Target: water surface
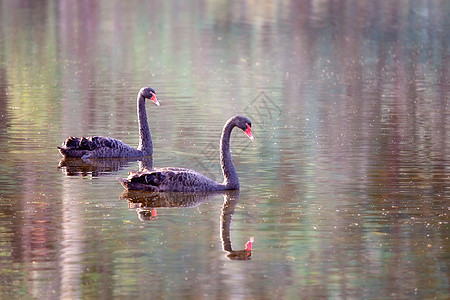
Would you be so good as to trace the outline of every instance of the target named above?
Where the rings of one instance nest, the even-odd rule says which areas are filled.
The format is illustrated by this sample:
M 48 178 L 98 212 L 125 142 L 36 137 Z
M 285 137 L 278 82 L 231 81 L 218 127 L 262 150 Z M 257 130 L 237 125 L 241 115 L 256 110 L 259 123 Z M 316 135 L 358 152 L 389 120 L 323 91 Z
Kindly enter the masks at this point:
M 250 1 L 199 1 L 190 4 L 174 1 L 129 2 L 117 1 L 78 2 L 68 1 L 0 1 L 0 281 L 0 298 L 91 299 L 155 298 L 354 299 L 447 299 L 450 295 L 449 271 L 450 149 L 449 89 L 449 6 L 446 1 L 401 1 L 279 1 L 256 4 Z M 155 89 L 162 106 L 147 105 L 154 146 L 153 166 L 191 167 L 221 182 L 218 147 L 221 129 L 227 118 L 240 113 L 252 119 L 255 143 L 237 130 L 232 135 L 232 156 L 242 184 L 240 194 L 215 194 L 192 197 L 158 196 L 158 202 L 149 195 L 128 196 L 115 178 L 139 168 L 139 161 L 128 160 L 62 162 L 56 147 L 68 136 L 107 135 L 136 146 L 138 139 L 135 99 L 140 87 L 149 85 Z M 231 260 L 227 236 L 233 251 L 242 250 L 251 236 L 255 239 L 251 254 Z

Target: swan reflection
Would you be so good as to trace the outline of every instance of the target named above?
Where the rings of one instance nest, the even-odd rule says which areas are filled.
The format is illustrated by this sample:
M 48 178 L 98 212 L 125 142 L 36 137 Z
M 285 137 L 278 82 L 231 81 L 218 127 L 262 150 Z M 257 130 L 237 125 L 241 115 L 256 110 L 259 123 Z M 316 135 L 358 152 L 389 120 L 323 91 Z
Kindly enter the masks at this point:
M 66 176 L 89 176 L 96 177 L 113 172 L 121 170 L 129 166 L 132 162 L 138 161 L 140 170 L 151 169 L 153 164 L 153 159 L 150 155 L 149 157 L 137 158 L 98 158 L 94 159 L 72 158 L 67 157 L 60 160 L 58 167 Z
M 220 220 L 220 235 L 222 243 L 222 249 L 227 253 L 226 257 L 231 260 L 247 260 L 251 259 L 252 250 L 254 239 L 252 236 L 246 243 L 243 250 L 233 250 L 231 239 L 231 223 L 234 212 L 239 199 L 240 194 L 239 190 L 219 192 L 188 192 L 184 193 L 176 192 L 147 192 L 141 191 L 125 190 L 122 194 L 120 198 L 128 201 L 128 207 L 135 209 L 141 221 L 152 221 L 157 219 L 158 215 L 156 208 L 168 208 L 195 207 L 205 202 L 211 201 L 214 196 L 223 195 L 224 199 Z
M 130 208 L 164 208 L 191 207 L 195 207 L 205 202 L 212 200 L 213 197 L 217 195 L 224 194 L 219 192 L 150 192 L 135 190 L 125 190 L 120 197 L 122 199 L 127 200 Z
M 230 231 L 232 218 L 237 204 L 239 200 L 239 190 L 231 191 L 224 194 L 224 202 L 222 207 L 221 222 L 221 233 L 222 247 L 225 252 L 227 252 L 227 258 L 234 260 L 250 260 L 251 256 L 252 248 L 254 240 L 254 237 L 250 237 L 245 246 L 244 250 L 233 250 L 231 240 Z

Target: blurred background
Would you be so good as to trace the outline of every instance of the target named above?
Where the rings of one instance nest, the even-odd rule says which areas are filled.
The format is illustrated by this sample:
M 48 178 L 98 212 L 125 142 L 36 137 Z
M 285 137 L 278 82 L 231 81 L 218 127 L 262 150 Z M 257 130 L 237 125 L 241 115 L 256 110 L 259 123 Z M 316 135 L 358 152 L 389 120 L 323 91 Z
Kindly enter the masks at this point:
M 449 272 L 450 129 L 449 104 L 449 25 L 450 2 L 442 0 L 356 1 L 349 0 L 261 1 L 55 1 L 0 1 L 0 298 L 97 299 L 128 298 L 194 298 L 315 299 L 319 298 L 372 299 L 448 299 L 450 293 Z M 154 208 L 142 198 L 131 201 L 116 179 L 138 169 L 138 161 L 95 161 L 64 163 L 56 148 L 69 136 L 105 135 L 138 146 L 136 95 L 143 85 L 155 88 L 161 107 L 146 103 L 154 149 L 153 164 L 157 167 L 171 166 L 192 168 L 216 180 L 222 181 L 218 150 L 220 134 L 226 120 L 237 113 L 250 117 L 255 140 L 252 144 L 238 129 L 233 133 L 231 149 L 242 188 L 229 227 L 234 249 L 241 250 L 252 235 L 255 239 L 250 261 L 230 260 L 223 244 L 223 207 L 226 194 L 200 198 L 189 207 Z

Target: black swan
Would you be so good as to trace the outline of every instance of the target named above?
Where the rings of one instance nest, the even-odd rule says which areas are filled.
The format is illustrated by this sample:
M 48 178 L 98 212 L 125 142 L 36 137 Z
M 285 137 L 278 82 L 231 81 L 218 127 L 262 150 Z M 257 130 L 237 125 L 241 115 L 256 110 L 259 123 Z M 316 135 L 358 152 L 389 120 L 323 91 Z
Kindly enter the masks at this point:
M 145 107 L 145 99 L 150 99 L 158 106 L 160 105 L 156 97 L 156 93 L 151 87 L 143 87 L 139 92 L 137 98 L 137 110 L 139 125 L 139 147 L 136 149 L 126 144 L 119 140 L 108 137 L 97 136 L 83 137 L 69 137 L 62 145 L 62 147 L 57 147 L 62 156 L 67 157 L 76 157 L 85 159 L 90 158 L 126 158 L 150 156 L 153 154 L 153 149 L 151 137 L 147 119 L 147 115 Z
M 160 191 L 186 192 L 209 191 L 236 190 L 240 188 L 238 176 L 232 161 L 229 144 L 231 132 L 235 126 L 243 130 L 252 141 L 251 123 L 248 118 L 241 116 L 234 116 L 227 121 L 223 128 L 220 145 L 220 159 L 224 180 L 222 184 L 218 183 L 195 171 L 183 168 L 162 168 L 149 170 L 141 172 L 130 172 L 127 179 L 121 178 L 117 178 L 126 189 L 133 190 Z

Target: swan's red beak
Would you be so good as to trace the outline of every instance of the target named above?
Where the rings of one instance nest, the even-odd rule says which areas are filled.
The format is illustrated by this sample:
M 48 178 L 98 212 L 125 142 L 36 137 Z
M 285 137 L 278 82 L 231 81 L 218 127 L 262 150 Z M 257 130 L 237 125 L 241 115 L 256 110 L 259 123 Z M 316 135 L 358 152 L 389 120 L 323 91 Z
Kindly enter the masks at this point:
M 153 93 L 152 94 L 151 100 L 158 106 L 160 106 L 160 104 L 158 100 L 157 99 L 156 95 Z
M 245 131 L 246 134 L 253 142 L 254 138 L 252 134 L 250 125 L 246 123 L 247 127 L 247 129 Z
M 247 243 L 245 245 L 245 250 L 247 251 L 251 251 L 252 249 L 252 245 L 254 241 L 254 237 L 251 237 Z

